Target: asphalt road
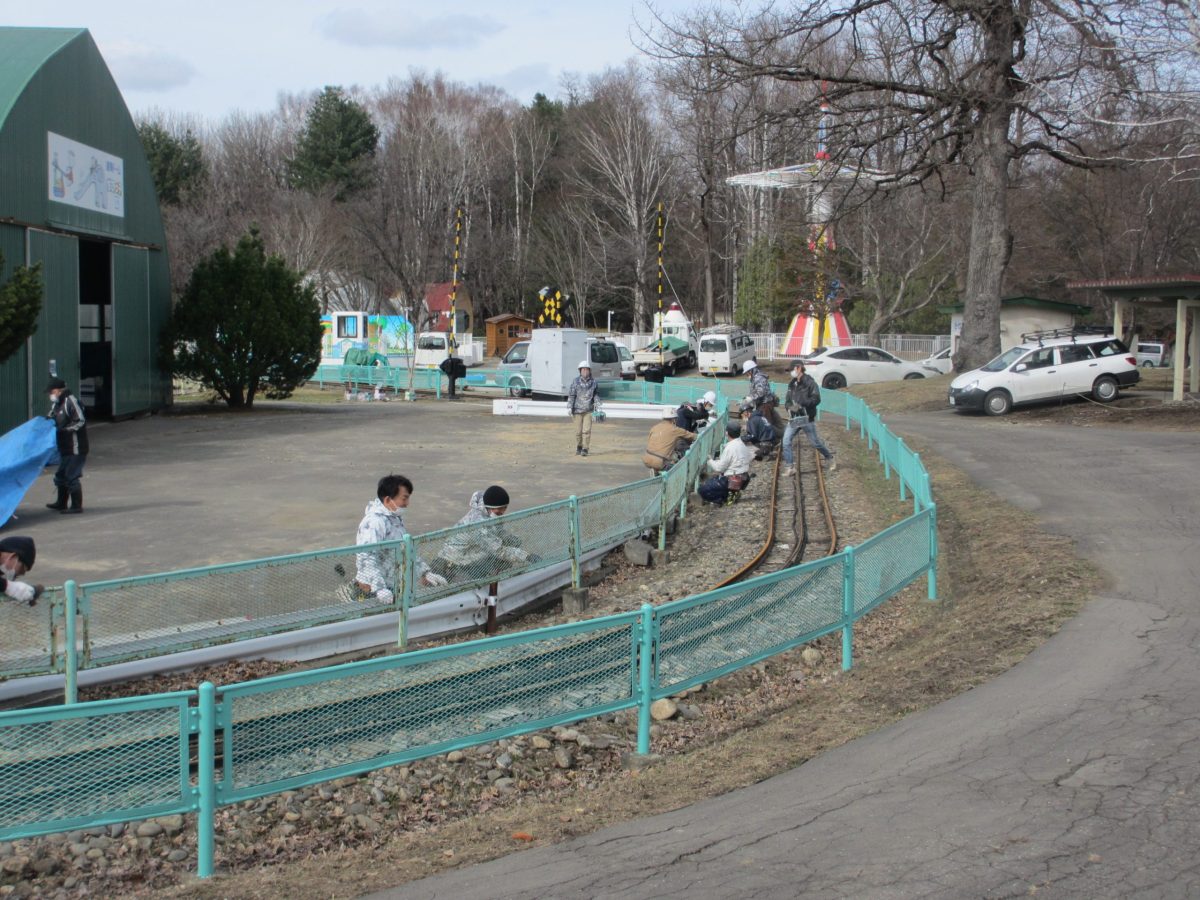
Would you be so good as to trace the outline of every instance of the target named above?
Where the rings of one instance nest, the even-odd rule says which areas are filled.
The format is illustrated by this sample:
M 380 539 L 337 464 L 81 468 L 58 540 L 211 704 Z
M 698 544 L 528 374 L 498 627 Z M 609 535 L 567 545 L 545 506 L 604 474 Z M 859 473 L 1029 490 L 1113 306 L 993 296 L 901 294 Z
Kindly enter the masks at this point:
M 930 413 L 888 418 L 895 431 L 929 444 L 986 488 L 1035 513 L 1047 529 L 1074 537 L 1081 551 L 1112 574 L 1113 586 L 1019 666 L 976 689 L 764 782 L 681 810 L 418 882 L 376 897 L 430 898 L 873 897 L 1200 897 L 1200 615 L 1200 434 L 1016 425 L 1009 421 Z

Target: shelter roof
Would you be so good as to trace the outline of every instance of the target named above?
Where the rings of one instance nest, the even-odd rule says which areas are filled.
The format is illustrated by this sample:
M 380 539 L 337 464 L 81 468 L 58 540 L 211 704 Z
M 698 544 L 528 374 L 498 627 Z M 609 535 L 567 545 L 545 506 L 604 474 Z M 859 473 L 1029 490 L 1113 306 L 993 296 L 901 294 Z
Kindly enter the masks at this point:
M 38 70 L 62 48 L 80 36 L 86 34 L 86 29 L 76 28 L 32 28 L 0 27 L 0 128 L 2 126 L 12 108 Z
M 1132 300 L 1143 299 L 1156 301 L 1200 298 L 1200 274 L 1183 274 L 1177 275 L 1138 277 L 1126 277 L 1069 282 L 1066 287 L 1076 289 L 1097 290 L 1114 297 Z
M 523 322 L 532 323 L 532 319 L 513 313 L 503 313 L 487 318 L 485 321 L 493 324 L 509 320 L 515 319 Z

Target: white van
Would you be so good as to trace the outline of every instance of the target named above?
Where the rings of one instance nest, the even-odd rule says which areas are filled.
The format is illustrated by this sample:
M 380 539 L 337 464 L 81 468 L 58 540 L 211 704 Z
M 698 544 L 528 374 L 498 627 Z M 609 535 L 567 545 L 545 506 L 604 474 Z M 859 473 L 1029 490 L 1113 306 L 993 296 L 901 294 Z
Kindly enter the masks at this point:
M 423 332 L 418 336 L 415 358 L 415 368 L 437 369 L 449 355 L 448 348 L 449 334 L 444 332 Z M 471 334 L 456 334 L 456 355 L 469 367 L 481 365 L 483 357 L 483 344 L 475 340 Z
M 582 329 L 560 328 L 535 328 L 532 332 L 527 359 L 529 367 L 532 393 L 536 396 L 566 397 L 571 383 L 578 374 L 578 364 L 586 359 L 589 363 L 593 377 L 598 382 L 614 382 L 622 380 L 621 363 L 615 342 L 595 338 Z
M 700 373 L 715 375 L 719 373 L 740 374 L 744 362 L 755 357 L 755 348 L 753 339 L 741 329 L 733 326 L 720 326 L 703 331 L 700 336 L 698 366 Z

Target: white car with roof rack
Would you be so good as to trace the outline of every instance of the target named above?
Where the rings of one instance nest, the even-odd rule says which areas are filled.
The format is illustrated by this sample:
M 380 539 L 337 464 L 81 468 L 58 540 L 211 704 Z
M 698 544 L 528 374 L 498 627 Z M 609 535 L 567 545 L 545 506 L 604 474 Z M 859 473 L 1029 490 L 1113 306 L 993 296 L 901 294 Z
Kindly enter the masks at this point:
M 1122 341 L 1108 330 L 1087 326 L 1023 334 L 1021 343 L 1009 349 L 982 367 L 957 376 L 951 383 L 948 396 L 949 404 L 956 409 L 983 410 L 990 415 L 1005 415 L 1015 405 L 1087 394 L 1102 404 L 1117 399 L 1121 388 L 1135 385 L 1140 378 L 1136 359 Z

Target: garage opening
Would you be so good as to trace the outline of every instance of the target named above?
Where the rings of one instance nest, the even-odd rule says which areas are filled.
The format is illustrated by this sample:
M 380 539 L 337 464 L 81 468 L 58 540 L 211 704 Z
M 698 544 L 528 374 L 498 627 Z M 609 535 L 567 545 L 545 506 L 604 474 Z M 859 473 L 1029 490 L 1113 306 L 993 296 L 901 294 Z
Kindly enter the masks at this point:
M 112 268 L 110 243 L 80 239 L 79 244 L 79 341 L 80 374 L 79 397 L 89 417 L 110 418 L 113 411 L 112 378 Z

